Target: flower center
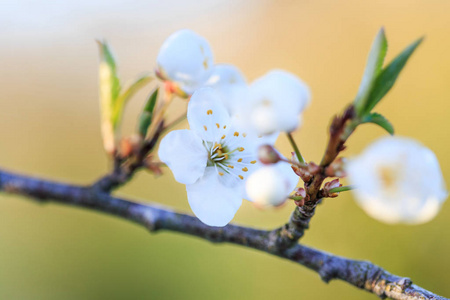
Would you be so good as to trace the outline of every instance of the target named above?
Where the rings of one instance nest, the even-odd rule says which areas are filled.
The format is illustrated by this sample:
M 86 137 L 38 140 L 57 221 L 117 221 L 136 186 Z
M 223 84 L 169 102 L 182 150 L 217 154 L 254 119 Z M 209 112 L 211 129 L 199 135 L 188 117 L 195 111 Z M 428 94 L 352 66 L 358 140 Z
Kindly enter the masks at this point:
M 398 172 L 392 167 L 384 166 L 379 168 L 379 173 L 382 183 L 386 189 L 393 188 L 397 180 L 398 176 Z
M 212 144 L 211 142 L 209 153 L 209 156 L 208 165 L 216 165 L 220 167 L 231 167 L 226 165 L 232 156 L 233 153 L 245 151 L 243 147 L 238 147 L 234 149 L 229 149 L 229 147 L 220 143 L 216 143 Z

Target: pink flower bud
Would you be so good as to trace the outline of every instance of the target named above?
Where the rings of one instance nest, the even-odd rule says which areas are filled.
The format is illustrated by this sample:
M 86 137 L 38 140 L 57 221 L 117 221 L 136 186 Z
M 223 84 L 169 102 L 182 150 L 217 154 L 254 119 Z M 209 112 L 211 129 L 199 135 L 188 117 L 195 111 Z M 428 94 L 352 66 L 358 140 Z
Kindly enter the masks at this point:
M 278 153 L 274 148 L 273 146 L 269 145 L 263 145 L 259 147 L 258 152 L 258 157 L 260 161 L 264 164 L 273 164 L 279 162 L 281 159 Z

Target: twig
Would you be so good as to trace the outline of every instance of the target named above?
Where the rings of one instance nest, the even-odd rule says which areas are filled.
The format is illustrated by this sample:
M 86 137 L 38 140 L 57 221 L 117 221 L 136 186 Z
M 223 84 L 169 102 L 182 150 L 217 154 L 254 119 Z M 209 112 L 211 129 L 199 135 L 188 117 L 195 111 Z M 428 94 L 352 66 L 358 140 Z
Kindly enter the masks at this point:
M 347 259 L 298 244 L 287 249 L 278 247 L 274 242 L 272 232 L 230 224 L 222 228 L 206 226 L 196 218 L 154 205 L 145 205 L 114 197 L 101 190 L 89 187 L 83 187 L 34 178 L 11 173 L 0 170 L 0 191 L 7 193 L 25 196 L 40 201 L 53 201 L 64 204 L 87 208 L 96 211 L 114 215 L 141 225 L 153 232 L 161 230 L 168 230 L 199 237 L 215 243 L 231 243 L 259 250 L 300 264 L 318 273 L 325 282 L 335 279 L 343 280 L 354 286 L 375 294 L 382 298 L 388 297 L 400 300 L 415 300 L 424 299 L 445 300 L 449 299 L 436 295 L 412 283 L 410 279 L 393 275 L 381 268 L 369 262 Z
M 151 139 L 144 141 L 138 153 L 132 157 L 128 158 L 127 162 L 120 164 L 114 168 L 113 172 L 104 176 L 92 185 L 93 189 L 105 192 L 109 192 L 118 187 L 128 182 L 139 169 L 144 166 L 144 161 L 148 154 L 152 151 L 155 146 L 164 127 L 164 123 L 165 122 L 161 121 L 155 133 Z M 122 161 L 119 159 L 119 163 Z
M 309 227 L 310 220 L 314 216 L 317 205 L 321 203 L 320 191 L 323 181 L 328 177 L 325 171 L 328 166 L 335 160 L 341 151 L 345 149 L 345 142 L 357 126 L 351 122 L 355 115 L 353 106 L 349 106 L 341 116 L 336 116 L 333 120 L 329 130 L 330 135 L 327 147 L 321 162 L 317 173 L 312 176 L 311 180 L 307 181 L 304 186 L 306 193 L 305 201 L 304 205 L 295 208 L 288 222 L 283 226 L 273 231 L 272 234 L 279 247 L 288 248 L 295 244 L 304 234 Z

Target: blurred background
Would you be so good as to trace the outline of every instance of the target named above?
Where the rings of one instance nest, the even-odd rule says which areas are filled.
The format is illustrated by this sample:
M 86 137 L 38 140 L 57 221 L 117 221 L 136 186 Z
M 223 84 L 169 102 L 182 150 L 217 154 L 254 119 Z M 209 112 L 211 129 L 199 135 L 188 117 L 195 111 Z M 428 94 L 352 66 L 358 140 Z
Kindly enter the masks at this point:
M 120 77 L 125 81 L 153 68 L 159 47 L 172 32 L 182 28 L 190 28 L 208 39 L 215 54 L 215 61 L 236 64 L 250 81 L 277 67 L 295 73 L 310 85 L 314 99 L 304 115 L 304 125 L 295 135 L 306 160 L 320 160 L 326 142 L 329 119 L 355 97 L 373 37 L 381 26 L 385 26 L 389 43 L 388 61 L 416 38 L 425 35 L 426 39 L 410 60 L 393 89 L 376 110 L 394 123 L 398 135 L 414 137 L 432 149 L 440 161 L 446 181 L 450 187 L 450 143 L 449 139 L 450 111 L 450 0 L 402 0 L 392 1 L 328 0 L 276 1 L 260 0 L 168 1 L 92 0 L 65 1 L 1 0 L 0 5 L 0 167 L 22 173 L 79 184 L 89 184 L 107 171 L 108 162 L 103 152 L 100 134 L 97 83 L 98 53 L 94 38 L 106 38 L 118 56 Z M 0 194 L 0 299 L 344 299 L 378 299 L 374 296 L 337 280 L 325 285 L 316 274 L 303 267 L 263 253 L 230 245 L 214 245 L 199 239 L 167 232 L 150 235 L 147 231 L 128 222 L 90 211 L 53 204 L 40 205 L 20 197 Z M 389 226 L 371 219 L 355 203 L 350 193 L 321 204 L 302 243 L 340 255 L 374 262 L 393 273 L 410 277 L 416 283 L 441 295 L 450 297 L 450 204 L 446 203 L 438 216 L 429 223 L 418 226 Z M 168 170 L 160 179 L 141 171 L 132 182 L 115 193 L 134 199 L 156 202 L 190 213 L 183 185 L 177 184 Z M 277 210 L 260 211 L 245 201 L 235 218 L 238 223 L 271 229 L 286 222 L 293 208 L 292 202 Z M 375 138 L 386 134 L 379 128 L 368 124 L 359 129 L 350 141 L 346 155 L 357 155 Z M 133 133 L 138 112 L 149 89 L 137 95 L 127 109 L 123 133 Z M 285 155 L 291 150 L 283 136 L 277 143 Z M 178 101 L 173 110 L 183 111 L 185 103 Z

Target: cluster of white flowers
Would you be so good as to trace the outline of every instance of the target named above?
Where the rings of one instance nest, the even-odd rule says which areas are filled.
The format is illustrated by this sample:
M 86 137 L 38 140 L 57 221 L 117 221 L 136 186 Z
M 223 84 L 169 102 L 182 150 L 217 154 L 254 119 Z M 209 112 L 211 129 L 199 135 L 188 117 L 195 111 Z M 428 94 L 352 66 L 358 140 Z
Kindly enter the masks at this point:
M 309 87 L 293 74 L 280 70 L 272 70 L 249 85 L 237 67 L 225 64 L 215 64 L 210 46 L 204 38 L 189 30 L 182 30 L 173 34 L 165 41 L 158 54 L 156 71 L 160 78 L 171 85 L 182 97 L 190 97 L 187 114 L 190 130 L 171 131 L 162 141 L 159 150 L 159 158 L 170 167 L 177 181 L 186 185 L 189 204 L 196 215 L 202 222 L 212 226 L 224 226 L 232 219 L 240 206 L 243 198 L 253 201 L 260 206 L 277 206 L 282 204 L 297 185 L 299 177 L 292 171 L 290 164 L 281 160 L 271 165 L 263 165 L 258 160 L 258 147 L 264 144 L 273 145 L 280 132 L 291 132 L 298 128 L 301 122 L 301 114 L 310 101 Z M 437 159 L 430 150 L 413 141 L 400 138 L 386 138 L 369 147 L 365 153 L 349 162 L 346 169 L 351 183 L 356 187 L 354 191 L 357 201 L 368 214 L 382 221 L 389 222 L 419 223 L 427 221 L 435 216 L 447 195 Z
M 211 226 L 224 226 L 232 219 L 240 206 L 243 198 L 247 198 L 245 188 L 246 179 L 261 166 L 257 159 L 257 150 L 260 145 L 273 142 L 273 136 L 260 136 L 242 131 L 235 121 L 229 114 L 222 102 L 218 93 L 213 88 L 201 88 L 193 94 L 189 102 L 187 115 L 190 130 L 176 130 L 171 132 L 162 140 L 159 150 L 159 158 L 168 165 L 177 181 L 186 185 L 189 204 L 196 215 L 202 222 Z M 281 196 L 285 198 L 296 186 L 298 178 L 291 169 L 289 163 L 279 162 L 276 166 L 280 176 L 288 181 L 287 185 Z M 256 189 L 262 187 L 257 184 Z
M 372 217 L 385 223 L 400 223 L 415 224 L 427 222 L 434 217 L 447 197 L 444 180 L 436 157 L 432 151 L 412 139 L 399 137 L 387 137 L 379 140 L 368 147 L 364 153 L 348 162 L 347 169 L 349 180 L 355 187 L 353 191 L 358 204 Z
M 258 160 L 258 146 L 265 144 L 273 145 L 280 131 L 294 131 L 299 125 L 300 115 L 309 102 L 309 89 L 299 78 L 285 71 L 272 71 L 248 85 L 243 75 L 235 66 L 223 64 L 214 64 L 211 48 L 204 38 L 189 30 L 181 30 L 170 36 L 161 47 L 157 60 L 157 72 L 161 78 L 174 84 L 186 95 L 192 95 L 189 102 L 187 114 L 190 130 L 179 130 L 170 132 L 162 141 L 159 150 L 159 158 L 170 167 L 177 181 L 186 185 L 189 204 L 196 215 L 202 222 L 212 226 L 224 226 L 232 219 L 240 206 L 243 198 L 256 202 L 261 206 L 276 206 L 282 204 L 294 189 L 298 181 L 298 177 L 287 162 L 279 162 L 270 166 L 264 166 Z

